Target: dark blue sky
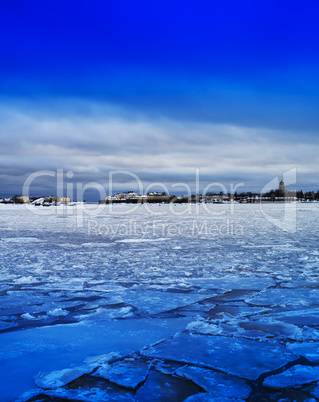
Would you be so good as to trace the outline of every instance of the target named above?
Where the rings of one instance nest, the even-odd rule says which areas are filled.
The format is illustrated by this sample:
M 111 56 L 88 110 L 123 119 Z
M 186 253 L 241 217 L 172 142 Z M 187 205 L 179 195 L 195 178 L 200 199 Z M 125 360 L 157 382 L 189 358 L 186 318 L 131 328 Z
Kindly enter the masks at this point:
M 0 126 L 4 161 L 1 165 L 6 171 L 1 190 L 10 182 L 9 161 L 23 175 L 40 168 L 72 168 L 84 181 L 83 170 L 92 181 L 108 169 L 130 169 L 141 175 L 152 172 L 157 180 L 168 177 L 152 160 L 138 167 L 127 159 L 122 165 L 105 159 L 111 147 L 120 160 L 129 152 L 132 161 L 142 155 L 161 157 L 167 169 L 171 168 L 173 181 L 176 167 L 172 162 L 172 155 L 177 154 L 179 178 L 191 168 L 207 168 L 207 175 L 217 172 L 213 179 L 232 181 L 241 176 L 248 186 L 256 187 L 259 179 L 267 180 L 291 167 L 299 168 L 301 184 L 315 185 L 318 177 L 309 162 L 308 147 L 313 150 L 318 145 L 319 113 L 319 28 L 318 19 L 319 3 L 315 1 L 223 1 L 91 1 L 12 1 L 0 4 L 0 97 L 2 122 Z M 81 150 L 83 158 L 88 157 L 88 141 L 79 142 L 73 126 L 83 127 L 83 118 L 88 127 L 79 137 L 89 136 L 95 144 L 96 164 L 92 159 L 81 165 L 70 157 L 75 148 Z M 139 138 L 127 128 L 116 151 L 110 145 L 121 126 L 110 130 L 109 123 L 115 119 L 120 125 L 131 122 L 152 127 L 140 132 Z M 201 162 L 201 142 L 221 159 L 207 167 L 208 159 Z M 259 167 L 251 153 L 264 153 L 265 147 L 269 163 Z M 104 134 L 94 132 L 97 122 L 106 124 Z M 63 138 L 54 134 L 53 125 L 64 132 Z M 171 147 L 162 145 L 168 135 L 174 143 Z M 68 157 L 68 164 L 61 158 L 61 146 Z M 19 192 L 20 180 L 13 180 L 15 192 Z M 243 153 L 234 155 L 234 147 L 238 149 L 240 141 Z M 198 147 L 198 161 L 189 151 Z M 219 148 L 228 141 L 229 153 Z M 277 147 L 282 149 L 282 161 L 278 160 Z M 47 163 L 39 159 L 48 151 Z M 30 152 L 37 147 L 42 149 L 40 154 Z M 238 161 L 246 161 L 240 172 Z M 25 161 L 16 162 L 22 153 Z M 241 132 L 239 142 L 238 133 L 234 134 L 234 128 Z M 9 137 L 15 138 L 10 147 Z M 190 127 L 197 133 L 191 136 Z M 56 146 L 56 156 L 51 148 Z

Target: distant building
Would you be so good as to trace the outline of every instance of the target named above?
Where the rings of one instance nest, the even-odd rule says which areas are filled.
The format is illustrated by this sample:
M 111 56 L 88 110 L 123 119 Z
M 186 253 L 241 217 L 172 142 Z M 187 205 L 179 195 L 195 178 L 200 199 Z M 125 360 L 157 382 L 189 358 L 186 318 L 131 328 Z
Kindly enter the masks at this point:
M 44 202 L 47 203 L 70 203 L 70 197 L 65 197 L 51 196 L 47 196 L 49 197 L 44 197 Z
M 71 202 L 70 197 L 54 197 L 56 202 L 65 203 L 69 203 Z
M 16 203 L 22 204 L 25 203 L 29 203 L 29 197 L 25 196 L 15 196 L 14 198 L 13 196 L 13 201 Z
M 148 193 L 145 195 L 138 195 L 132 191 L 127 192 L 118 193 L 114 196 L 108 196 L 103 200 L 98 201 L 100 204 L 133 203 L 137 203 L 141 204 L 148 203 L 157 203 L 184 202 L 190 201 L 184 197 L 169 196 L 168 194 L 164 193 L 154 192 Z
M 281 180 L 279 184 L 279 191 L 285 192 L 285 186 L 283 181 Z

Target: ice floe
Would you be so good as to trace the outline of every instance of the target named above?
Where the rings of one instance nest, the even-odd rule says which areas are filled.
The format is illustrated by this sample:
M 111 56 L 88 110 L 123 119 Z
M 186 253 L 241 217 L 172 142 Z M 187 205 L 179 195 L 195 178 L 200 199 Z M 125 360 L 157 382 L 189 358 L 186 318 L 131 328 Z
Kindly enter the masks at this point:
M 277 369 L 298 358 L 297 356 L 281 345 L 247 339 L 236 338 L 232 339 L 222 336 L 209 336 L 186 334 L 178 334 L 173 338 L 141 352 L 143 355 L 147 356 L 200 365 L 224 371 L 230 374 L 244 378 L 254 380 L 258 378 L 263 373 Z
M 239 398 L 246 399 L 250 394 L 252 390 L 250 386 L 246 384 L 243 380 L 236 378 L 228 376 L 222 373 L 197 367 L 191 366 L 186 366 L 181 368 L 177 369 L 176 374 L 194 382 L 206 391 L 221 396 L 232 398 Z
M 244 400 L 236 398 L 230 398 L 223 396 L 219 396 L 218 394 L 210 393 L 200 393 L 193 395 L 185 399 L 183 402 L 244 402 Z
M 147 376 L 149 371 L 150 365 L 145 363 L 141 361 L 129 361 L 125 360 L 123 361 L 116 362 L 110 365 L 109 364 L 99 368 L 98 370 L 94 372 L 93 376 L 101 377 L 106 379 L 120 386 L 130 389 L 135 390 L 138 386 L 144 382 Z
M 290 387 L 298 387 L 304 384 L 310 383 L 319 380 L 319 367 L 297 365 L 290 368 L 279 374 L 274 375 L 264 378 L 263 385 L 270 388 L 277 389 L 285 388 Z
M 268 289 L 261 293 L 246 300 L 247 302 L 255 305 L 270 306 L 278 305 L 281 306 L 304 306 L 319 305 L 319 289 L 287 289 L 284 291 L 281 289 Z
M 76 389 L 59 389 L 51 391 L 46 391 L 42 394 L 55 398 L 60 398 L 64 400 L 76 402 L 109 402 L 113 401 L 115 402 L 119 401 L 128 402 L 134 402 L 136 401 L 133 396 L 128 393 L 119 393 L 113 394 L 106 390 L 102 390 L 98 388 L 85 389 L 80 388 Z
M 216 295 L 214 292 L 206 293 L 206 294 L 195 292 L 183 293 L 167 292 L 142 290 L 140 291 L 127 291 L 123 297 L 126 303 L 132 305 L 140 310 L 145 312 L 149 314 L 155 314 L 183 307 L 192 304 L 209 297 Z
M 295 343 L 289 344 L 287 346 L 293 353 L 298 354 L 304 357 L 309 361 L 319 363 L 319 342 L 303 342 L 299 343 Z
M 59 388 L 69 383 L 74 380 L 83 375 L 91 372 L 92 368 L 87 365 L 83 365 L 73 368 L 60 370 L 60 371 L 45 372 L 41 372 L 37 374 L 34 379 L 36 385 L 44 389 L 54 389 Z

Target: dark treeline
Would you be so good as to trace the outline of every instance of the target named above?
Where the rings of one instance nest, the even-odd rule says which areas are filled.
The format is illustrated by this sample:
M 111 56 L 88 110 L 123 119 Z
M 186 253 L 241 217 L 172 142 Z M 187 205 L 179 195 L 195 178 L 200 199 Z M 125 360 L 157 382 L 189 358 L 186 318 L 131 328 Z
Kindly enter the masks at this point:
M 275 199 L 277 198 L 292 197 L 290 198 L 295 197 L 299 200 L 319 200 L 319 189 L 317 192 L 311 191 L 305 192 L 305 194 L 302 190 L 298 191 L 283 191 L 278 189 L 276 190 L 272 190 L 269 192 L 261 194 L 260 193 L 244 192 L 238 194 L 235 192 L 234 196 L 234 200 L 246 199 L 250 198 L 254 198 L 258 197 Z

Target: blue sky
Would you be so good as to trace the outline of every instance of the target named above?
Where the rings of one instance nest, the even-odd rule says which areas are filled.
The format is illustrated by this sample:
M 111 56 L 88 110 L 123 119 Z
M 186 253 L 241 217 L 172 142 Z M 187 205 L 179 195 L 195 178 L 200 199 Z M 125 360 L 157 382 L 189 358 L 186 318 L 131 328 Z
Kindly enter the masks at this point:
M 243 182 L 244 189 L 258 191 L 271 179 L 292 168 L 297 167 L 297 187 L 318 189 L 319 101 L 319 46 L 318 1 L 266 1 L 119 1 L 11 1 L 0 4 L 0 107 L 1 175 L 0 194 L 21 193 L 23 182 L 30 173 L 42 169 L 62 169 L 74 171 L 74 180 L 83 183 L 96 181 L 107 187 L 107 175 L 110 170 L 127 170 L 136 173 L 147 186 L 153 182 L 162 182 L 168 185 L 177 182 L 191 182 L 196 168 L 200 169 L 203 184 L 219 181 L 225 184 Z M 123 179 L 117 189 L 128 190 L 131 184 Z M 54 192 L 54 184 L 47 181 L 45 190 Z M 34 191 L 41 192 L 40 185 Z

